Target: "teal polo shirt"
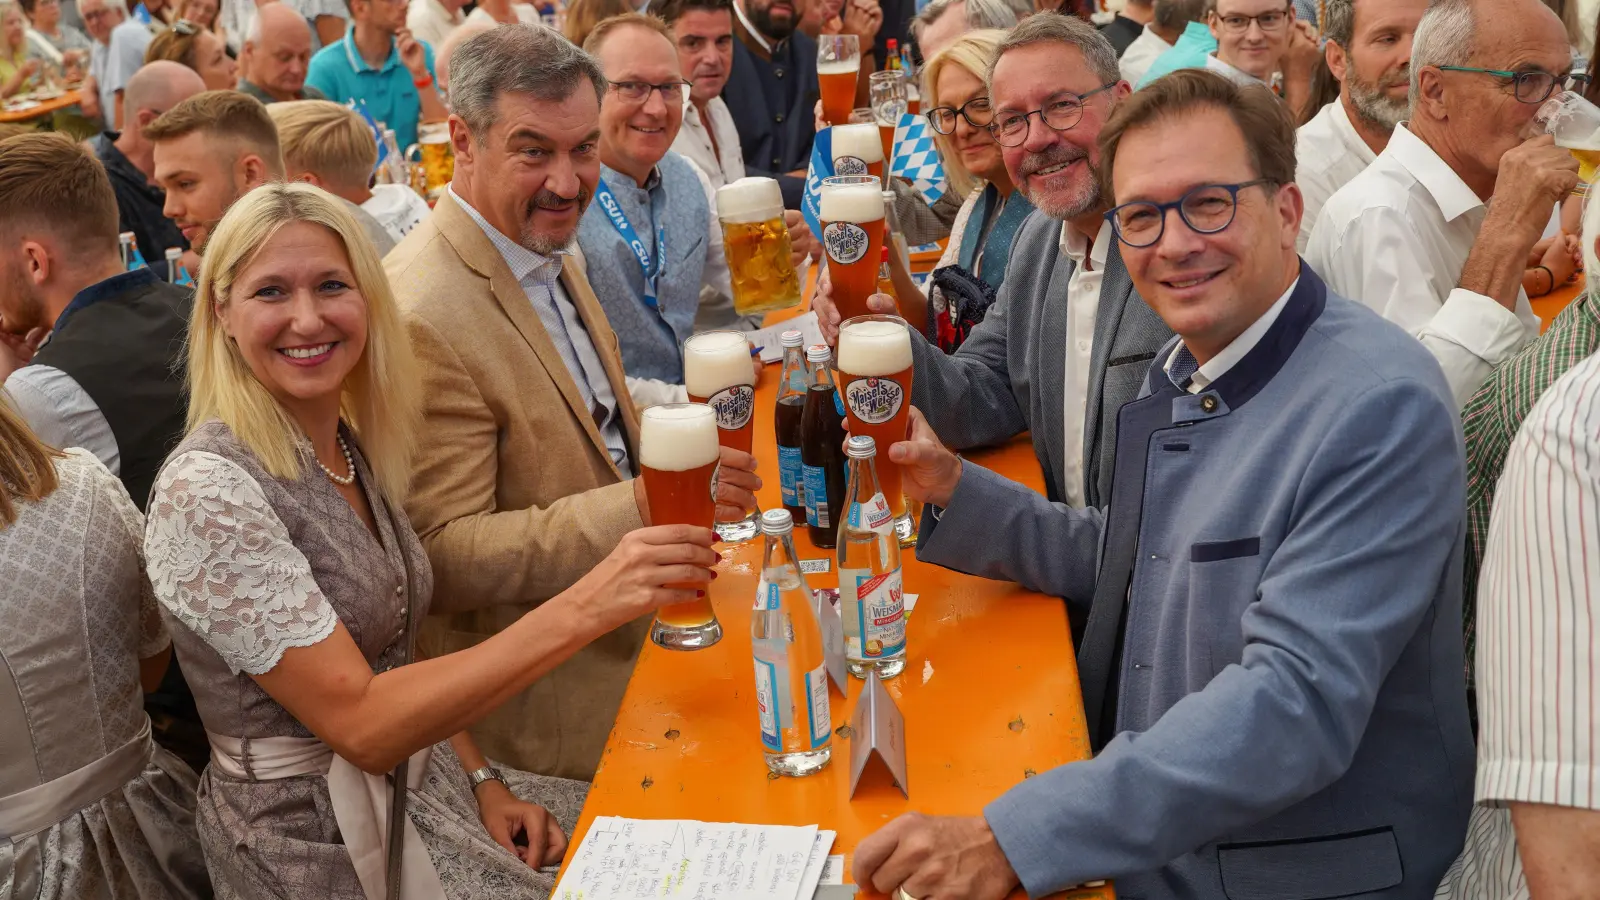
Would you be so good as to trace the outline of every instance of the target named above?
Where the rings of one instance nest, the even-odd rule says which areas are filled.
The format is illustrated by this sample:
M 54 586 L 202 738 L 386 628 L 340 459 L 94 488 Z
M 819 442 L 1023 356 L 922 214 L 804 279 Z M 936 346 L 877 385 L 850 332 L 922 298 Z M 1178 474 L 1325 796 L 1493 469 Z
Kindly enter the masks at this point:
M 362 57 L 356 47 L 351 26 L 342 40 L 324 47 L 312 56 L 305 83 L 337 102 L 359 101 L 374 118 L 394 130 L 401 151 L 416 142 L 421 108 L 420 96 L 410 73 L 401 61 L 397 47 L 392 45 L 390 54 L 380 68 L 371 68 Z M 432 75 L 435 70 L 433 50 L 423 41 L 427 71 Z
M 1136 87 L 1142 88 L 1155 79 L 1174 71 L 1187 68 L 1206 68 L 1207 58 L 1218 49 L 1218 43 L 1212 35 L 1208 26 L 1202 22 L 1190 22 L 1174 46 L 1157 57 Z

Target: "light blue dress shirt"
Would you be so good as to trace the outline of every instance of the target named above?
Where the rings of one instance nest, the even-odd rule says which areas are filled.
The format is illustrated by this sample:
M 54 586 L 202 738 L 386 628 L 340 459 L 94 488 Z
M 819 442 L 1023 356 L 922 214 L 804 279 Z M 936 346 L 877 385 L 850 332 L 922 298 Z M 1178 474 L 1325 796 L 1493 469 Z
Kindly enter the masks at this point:
M 1180 69 L 1206 67 L 1208 57 L 1218 49 L 1218 43 L 1205 23 L 1196 21 L 1189 23 L 1174 46 L 1156 58 L 1137 87 L 1142 88 L 1161 76 Z

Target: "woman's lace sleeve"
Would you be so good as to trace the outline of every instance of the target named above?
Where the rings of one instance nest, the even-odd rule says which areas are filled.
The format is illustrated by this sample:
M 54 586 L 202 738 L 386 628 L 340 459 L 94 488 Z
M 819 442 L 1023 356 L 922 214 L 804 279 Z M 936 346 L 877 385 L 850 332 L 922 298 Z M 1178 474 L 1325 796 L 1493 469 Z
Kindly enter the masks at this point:
M 258 675 L 271 671 L 287 649 L 315 645 L 333 632 L 338 617 L 313 578 L 310 566 L 252 476 L 233 462 L 210 452 L 186 451 L 168 462 L 159 479 L 148 510 L 145 543 L 149 571 L 158 601 L 182 624 L 204 639 L 235 673 Z

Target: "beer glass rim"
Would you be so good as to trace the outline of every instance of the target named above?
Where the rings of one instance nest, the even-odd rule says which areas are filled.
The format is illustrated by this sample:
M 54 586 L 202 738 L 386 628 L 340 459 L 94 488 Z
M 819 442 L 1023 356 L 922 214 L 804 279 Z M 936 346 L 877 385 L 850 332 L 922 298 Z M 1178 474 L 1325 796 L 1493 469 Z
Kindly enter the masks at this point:
M 662 418 L 661 413 L 671 410 L 678 411 L 689 409 L 698 409 L 697 416 L 715 418 L 716 413 L 708 404 L 683 401 L 678 402 L 654 404 L 645 408 L 641 412 L 641 418 Z
M 817 42 L 819 55 L 829 49 L 841 47 L 853 47 L 856 53 L 859 54 L 860 45 L 859 36 L 854 34 L 836 34 L 832 35 L 818 35 Z
M 903 317 L 891 314 L 866 314 L 851 317 L 842 321 L 839 327 L 840 332 L 853 325 L 869 322 L 894 322 L 910 330 L 909 324 Z
M 892 80 L 898 82 L 906 78 L 903 71 L 893 70 L 884 70 L 869 74 L 869 82 L 882 81 L 886 82 Z
M 746 348 L 750 346 L 748 337 L 746 333 L 729 329 L 714 329 L 695 333 L 684 341 L 683 349 L 685 353 L 691 352 L 690 346 L 698 341 L 704 345 L 703 338 L 730 336 L 745 344 Z M 722 349 L 721 347 L 712 348 L 696 347 L 691 351 L 700 354 Z M 661 405 L 673 405 L 671 404 L 657 404 Z
M 823 179 L 821 187 L 825 189 L 831 187 L 850 187 L 868 185 L 878 185 L 881 189 L 882 181 L 879 177 L 870 175 L 835 175 Z

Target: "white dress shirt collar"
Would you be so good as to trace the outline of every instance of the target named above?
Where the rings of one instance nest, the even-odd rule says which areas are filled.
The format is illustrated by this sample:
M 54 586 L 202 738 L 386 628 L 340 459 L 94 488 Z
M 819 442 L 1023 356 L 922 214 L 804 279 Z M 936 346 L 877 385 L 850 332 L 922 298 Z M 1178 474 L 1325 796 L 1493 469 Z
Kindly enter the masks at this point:
M 1195 372 L 1187 388 L 1188 393 L 1197 395 L 1235 366 L 1257 345 L 1279 316 L 1297 287 L 1300 278 L 1296 277 L 1289 287 L 1272 306 L 1225 347 Z M 1169 373 L 1177 352 L 1183 345 L 1181 340 L 1170 353 L 1163 366 L 1163 371 Z
M 1447 222 L 1484 207 L 1485 203 L 1429 145 L 1409 131 L 1406 122 L 1396 127 L 1386 149 L 1387 153 L 1408 172 L 1428 191 Z
M 1063 223 L 1059 240 L 1060 251 L 1070 257 L 1077 266 L 1082 266 L 1086 256 L 1091 262 L 1091 269 L 1096 272 L 1104 271 L 1112 237 L 1112 229 L 1109 223 L 1102 222 L 1092 247 L 1089 246 L 1087 237 L 1079 232 L 1071 223 Z

